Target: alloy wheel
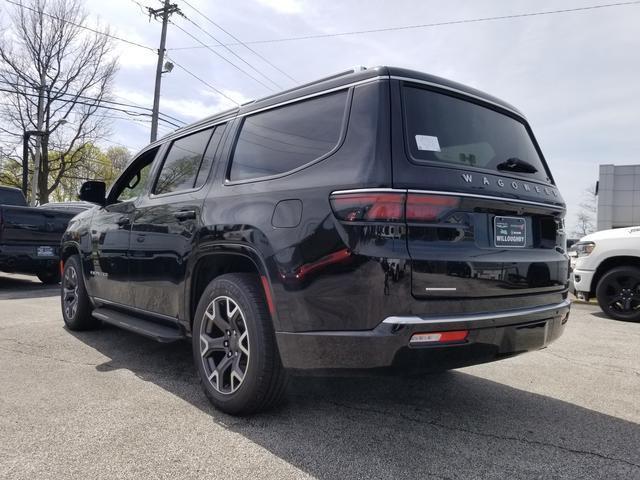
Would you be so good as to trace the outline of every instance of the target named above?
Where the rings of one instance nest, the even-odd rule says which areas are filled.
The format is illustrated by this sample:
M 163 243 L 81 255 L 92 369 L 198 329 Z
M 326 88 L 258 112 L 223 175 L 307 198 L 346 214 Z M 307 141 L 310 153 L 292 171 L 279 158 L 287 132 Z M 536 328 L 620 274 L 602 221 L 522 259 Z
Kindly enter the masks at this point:
M 604 295 L 607 304 L 610 309 L 622 315 L 630 315 L 640 311 L 640 279 L 632 275 L 623 275 L 621 274 L 611 279 L 605 286 Z
M 228 296 L 219 296 L 210 302 L 205 311 L 200 331 L 200 353 L 207 379 L 216 391 L 223 394 L 231 394 L 238 390 L 245 378 L 250 360 L 250 350 L 249 337 L 244 314 L 236 302 Z
M 65 314 L 68 319 L 72 319 L 75 317 L 78 306 L 78 274 L 74 266 L 68 266 L 64 272 L 63 283 L 63 305 Z

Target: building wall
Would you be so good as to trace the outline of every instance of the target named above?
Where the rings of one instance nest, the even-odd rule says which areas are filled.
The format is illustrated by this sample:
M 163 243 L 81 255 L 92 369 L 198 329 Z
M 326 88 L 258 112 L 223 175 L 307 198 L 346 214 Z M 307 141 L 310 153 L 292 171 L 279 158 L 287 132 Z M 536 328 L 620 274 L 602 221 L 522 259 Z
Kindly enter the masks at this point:
M 601 230 L 640 225 L 640 165 L 617 166 L 613 165 L 599 165 L 599 181 L 597 213 L 597 230 Z

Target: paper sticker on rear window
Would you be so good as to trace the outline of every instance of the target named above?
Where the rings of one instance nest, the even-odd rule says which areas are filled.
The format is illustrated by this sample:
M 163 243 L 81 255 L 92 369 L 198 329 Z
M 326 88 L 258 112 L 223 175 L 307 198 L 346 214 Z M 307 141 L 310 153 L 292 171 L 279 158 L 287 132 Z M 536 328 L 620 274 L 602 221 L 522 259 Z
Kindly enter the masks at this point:
M 418 150 L 427 151 L 432 151 L 439 152 L 441 151 L 438 139 L 439 138 L 435 136 L 421 135 L 415 135 L 416 142 Z

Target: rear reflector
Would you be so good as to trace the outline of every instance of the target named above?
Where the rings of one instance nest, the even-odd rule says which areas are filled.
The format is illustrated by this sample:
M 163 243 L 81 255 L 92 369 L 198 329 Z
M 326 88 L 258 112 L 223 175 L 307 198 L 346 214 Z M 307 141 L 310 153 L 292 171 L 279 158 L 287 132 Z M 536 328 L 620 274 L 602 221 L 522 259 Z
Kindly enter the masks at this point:
M 417 333 L 412 336 L 409 343 L 413 345 L 418 344 L 434 344 L 457 343 L 465 342 L 468 335 L 468 330 L 461 330 L 459 331 L 438 332 L 426 333 Z

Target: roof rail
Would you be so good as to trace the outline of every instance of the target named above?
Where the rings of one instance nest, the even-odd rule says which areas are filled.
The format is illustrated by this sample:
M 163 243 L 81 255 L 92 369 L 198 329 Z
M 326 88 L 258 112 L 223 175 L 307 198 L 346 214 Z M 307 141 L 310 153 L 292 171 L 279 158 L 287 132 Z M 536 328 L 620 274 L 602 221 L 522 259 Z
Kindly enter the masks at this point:
M 314 81 L 298 85 L 288 89 L 275 93 L 271 95 L 254 100 L 254 102 L 266 100 L 270 98 L 294 91 L 304 88 L 308 86 L 315 85 L 327 81 L 336 79 L 344 76 L 363 71 L 367 70 L 367 68 L 363 66 L 356 66 L 348 70 L 343 71 L 324 77 L 314 80 Z M 246 102 L 249 103 L 254 103 L 252 102 Z

